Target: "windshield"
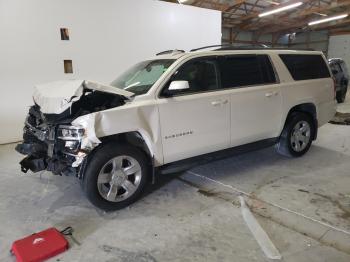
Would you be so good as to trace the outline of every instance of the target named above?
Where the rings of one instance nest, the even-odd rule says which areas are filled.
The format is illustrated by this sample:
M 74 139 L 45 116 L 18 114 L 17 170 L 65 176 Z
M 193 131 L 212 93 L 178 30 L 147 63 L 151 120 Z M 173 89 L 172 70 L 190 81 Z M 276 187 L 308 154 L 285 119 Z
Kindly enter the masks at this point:
M 173 59 L 161 59 L 159 60 L 150 60 L 141 62 L 135 65 L 128 70 L 122 74 L 115 80 L 111 83 L 111 87 L 112 86 L 132 92 L 138 95 L 144 94 L 148 92 L 148 91 L 153 85 L 160 77 L 171 65 L 175 60 Z

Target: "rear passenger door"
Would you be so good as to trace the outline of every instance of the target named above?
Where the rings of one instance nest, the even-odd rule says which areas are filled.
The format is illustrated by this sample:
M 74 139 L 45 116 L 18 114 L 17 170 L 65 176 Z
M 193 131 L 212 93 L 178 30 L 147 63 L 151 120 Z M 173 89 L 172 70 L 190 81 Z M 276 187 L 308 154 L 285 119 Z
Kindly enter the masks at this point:
M 231 146 L 236 146 L 279 136 L 280 123 L 282 114 L 281 111 L 281 96 L 278 81 L 268 55 L 231 55 L 219 58 L 219 63 L 221 75 L 221 83 L 223 89 L 231 89 L 230 95 L 231 113 Z

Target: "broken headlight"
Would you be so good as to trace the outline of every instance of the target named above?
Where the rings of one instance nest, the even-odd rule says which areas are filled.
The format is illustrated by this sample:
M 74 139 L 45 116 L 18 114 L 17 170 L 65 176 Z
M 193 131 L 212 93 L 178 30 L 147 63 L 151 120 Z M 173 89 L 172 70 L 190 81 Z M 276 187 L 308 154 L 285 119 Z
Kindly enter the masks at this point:
M 64 143 L 63 145 L 65 149 L 64 152 L 67 154 L 73 154 L 75 155 L 80 148 L 81 140 L 84 135 L 85 131 L 84 129 L 79 127 L 74 126 L 70 126 L 60 125 L 58 129 L 58 139 L 63 140 L 62 142 Z
M 72 141 L 76 140 L 80 141 L 83 136 L 85 132 L 86 131 L 82 128 L 74 126 L 65 126 L 61 125 L 63 126 L 59 126 L 58 131 L 58 138 L 64 140 L 68 141 Z

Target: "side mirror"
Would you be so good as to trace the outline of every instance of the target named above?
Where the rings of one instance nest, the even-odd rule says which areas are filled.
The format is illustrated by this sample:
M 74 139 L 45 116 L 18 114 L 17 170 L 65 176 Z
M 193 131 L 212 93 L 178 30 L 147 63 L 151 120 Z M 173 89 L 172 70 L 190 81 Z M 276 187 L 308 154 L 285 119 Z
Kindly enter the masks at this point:
M 189 85 L 188 81 L 184 81 L 182 80 L 180 81 L 172 81 L 169 86 L 168 90 L 170 91 L 181 90 L 185 90 L 190 88 Z
M 333 68 L 332 73 L 335 74 L 333 75 L 338 74 L 338 70 L 334 69 Z

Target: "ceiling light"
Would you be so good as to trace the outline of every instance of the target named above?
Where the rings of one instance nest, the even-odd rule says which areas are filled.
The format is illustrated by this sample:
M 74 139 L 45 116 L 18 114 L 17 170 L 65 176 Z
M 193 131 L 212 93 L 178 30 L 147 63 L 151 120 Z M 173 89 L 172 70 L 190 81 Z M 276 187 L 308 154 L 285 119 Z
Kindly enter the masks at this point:
M 329 15 L 321 13 L 315 12 L 313 13 L 321 16 L 325 16 L 325 17 Z
M 340 19 L 344 18 L 348 16 L 348 14 L 344 14 L 342 15 L 334 16 L 323 19 L 313 21 L 308 23 L 309 27 L 310 26 L 318 24 L 327 22 Z
M 272 1 L 266 0 L 265 1 L 265 2 L 275 5 L 280 5 L 280 3 Z
M 182 4 L 188 1 L 189 0 L 178 0 L 179 3 Z
M 272 10 L 259 14 L 259 17 L 262 17 L 277 13 L 285 11 L 290 9 L 295 8 L 303 4 L 302 2 L 299 2 L 295 3 L 288 5 L 278 8 Z

